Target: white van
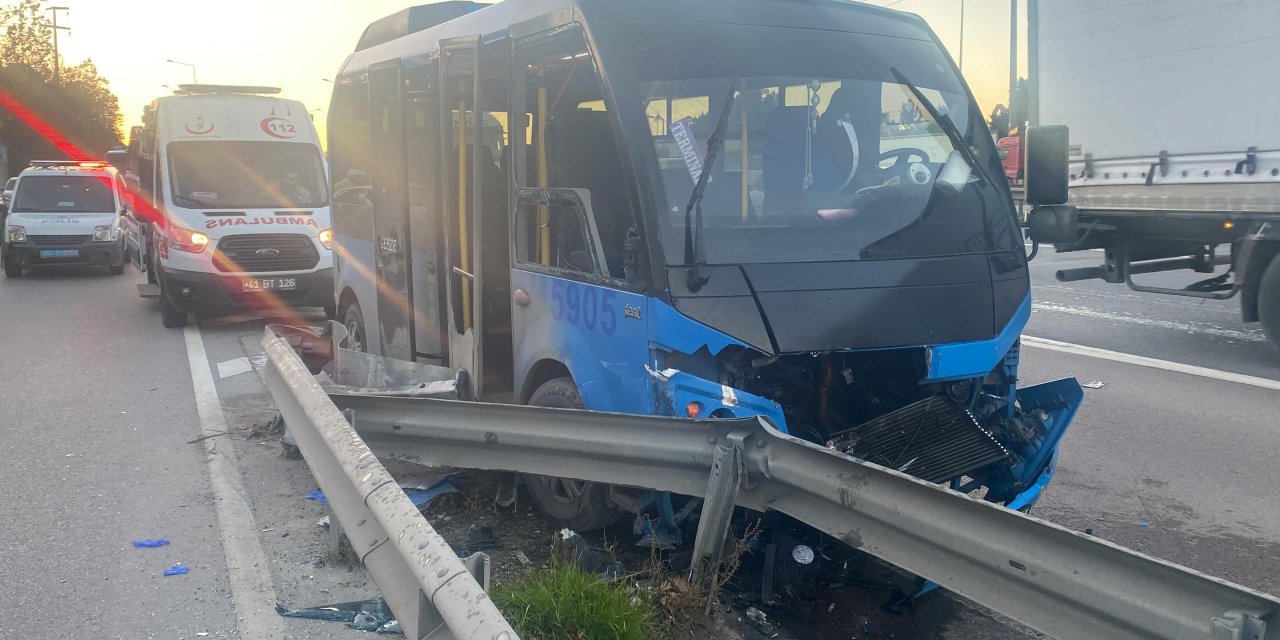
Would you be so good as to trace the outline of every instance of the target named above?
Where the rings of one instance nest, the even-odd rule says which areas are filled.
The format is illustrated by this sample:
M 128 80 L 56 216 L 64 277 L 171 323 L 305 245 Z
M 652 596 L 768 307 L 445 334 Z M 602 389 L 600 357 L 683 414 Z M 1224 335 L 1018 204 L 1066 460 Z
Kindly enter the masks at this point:
M 122 232 L 122 214 L 125 209 L 124 184 L 116 169 L 104 162 L 35 161 L 17 177 L 4 227 L 0 255 L 6 277 L 20 277 L 25 268 L 42 265 L 77 265 L 106 266 L 112 274 L 123 274 L 124 244 Z
M 159 297 L 165 327 L 183 327 L 189 313 L 216 315 L 254 308 L 321 307 L 332 314 L 334 307 L 329 199 L 326 165 L 315 128 L 303 103 L 274 96 L 278 88 L 211 85 L 181 85 L 176 95 L 159 98 L 145 109 L 138 144 L 130 143 L 129 175 L 137 175 L 138 209 L 126 219 L 127 257 L 148 275 L 149 284 L 139 286 L 143 297 Z

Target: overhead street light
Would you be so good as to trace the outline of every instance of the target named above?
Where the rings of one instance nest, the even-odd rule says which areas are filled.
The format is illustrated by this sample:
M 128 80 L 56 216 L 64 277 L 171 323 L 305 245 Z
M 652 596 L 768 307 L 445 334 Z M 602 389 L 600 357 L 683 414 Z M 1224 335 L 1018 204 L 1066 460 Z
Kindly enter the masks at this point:
M 194 84 L 198 84 L 198 81 L 196 65 L 171 59 L 166 59 L 166 62 L 169 63 L 188 67 L 191 69 L 192 75 L 192 81 Z
M 61 6 L 54 6 L 45 8 L 52 13 L 52 29 L 54 56 L 54 79 L 57 84 L 60 80 L 60 59 L 58 45 L 58 32 L 61 30 L 70 33 L 70 28 L 65 26 L 59 26 L 57 22 L 59 11 L 70 12 L 69 7 Z

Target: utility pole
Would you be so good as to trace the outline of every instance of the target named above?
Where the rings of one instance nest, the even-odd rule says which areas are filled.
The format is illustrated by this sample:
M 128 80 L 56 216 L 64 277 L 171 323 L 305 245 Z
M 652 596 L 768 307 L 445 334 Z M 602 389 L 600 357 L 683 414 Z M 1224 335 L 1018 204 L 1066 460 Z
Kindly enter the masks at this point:
M 69 27 L 58 25 L 58 11 L 64 11 L 69 12 L 69 8 L 62 6 L 54 6 L 47 9 L 52 15 L 53 46 L 54 50 L 54 78 L 55 84 L 60 83 L 60 59 L 58 43 L 58 35 L 59 30 L 71 31 Z
M 960 0 L 960 17 L 958 65 L 961 72 L 963 75 L 964 32 L 965 0 Z
M 1031 125 L 1039 124 L 1039 96 L 1040 92 L 1039 53 L 1039 37 L 1038 0 L 1027 0 L 1028 44 L 1028 95 L 1027 116 Z
M 1012 117 L 1017 90 L 1018 52 L 1018 6 L 1019 0 L 1010 0 L 1010 58 L 1009 81 L 1009 96 L 1007 107 L 1010 117 L 1009 124 L 1011 128 L 1015 126 Z M 1015 125 L 1020 129 L 1021 123 Z

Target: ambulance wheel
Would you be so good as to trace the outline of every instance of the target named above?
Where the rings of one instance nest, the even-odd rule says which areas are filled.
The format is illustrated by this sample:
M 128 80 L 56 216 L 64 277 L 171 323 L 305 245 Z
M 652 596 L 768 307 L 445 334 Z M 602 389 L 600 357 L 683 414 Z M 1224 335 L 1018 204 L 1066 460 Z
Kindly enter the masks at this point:
M 625 516 L 625 512 L 611 505 L 608 500 L 608 485 L 566 478 L 526 474 L 526 485 L 532 498 L 546 517 L 557 525 L 577 531 L 589 531 L 606 527 Z M 560 377 L 544 383 L 530 396 L 529 405 L 556 408 L 581 409 L 585 408 L 575 384 L 570 377 Z
M 185 327 L 188 321 L 188 314 L 180 311 L 173 307 L 168 297 L 167 289 L 161 280 L 161 290 L 160 301 L 163 326 L 167 328 L 178 328 Z
M 1263 273 L 1259 285 L 1258 311 L 1261 322 L 1266 333 L 1276 347 L 1280 349 L 1280 255 L 1276 255 Z

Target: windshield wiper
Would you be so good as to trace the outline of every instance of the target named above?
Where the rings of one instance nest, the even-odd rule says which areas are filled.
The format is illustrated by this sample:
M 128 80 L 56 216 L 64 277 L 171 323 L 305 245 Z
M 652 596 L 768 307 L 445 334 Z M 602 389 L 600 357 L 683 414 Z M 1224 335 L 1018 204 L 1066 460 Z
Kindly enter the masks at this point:
M 736 75 L 731 82 L 725 103 L 720 112 L 713 132 L 707 143 L 708 148 L 706 156 L 685 212 L 685 263 L 690 265 L 687 278 L 687 286 L 692 292 L 701 289 L 709 279 L 706 269 L 706 252 L 704 244 L 704 229 L 701 202 L 710 174 L 724 140 L 724 135 L 728 119 L 735 102 L 738 80 Z M 694 219 L 691 226 L 691 215 Z
M 924 95 L 917 85 L 916 85 L 896 68 L 891 66 L 890 71 L 898 83 L 907 87 L 920 105 L 925 109 L 928 114 L 939 126 L 947 136 L 953 146 L 970 166 L 980 185 L 987 186 L 979 163 L 971 150 L 964 140 L 957 127 L 948 114 L 942 113 Z
M 196 208 L 208 208 L 206 204 L 200 201 L 190 197 L 178 194 L 171 194 L 175 204 Z

